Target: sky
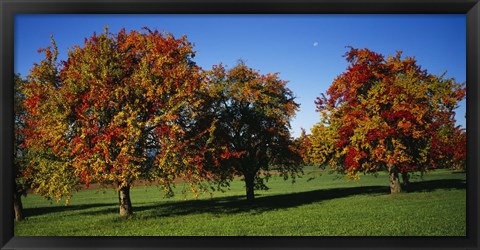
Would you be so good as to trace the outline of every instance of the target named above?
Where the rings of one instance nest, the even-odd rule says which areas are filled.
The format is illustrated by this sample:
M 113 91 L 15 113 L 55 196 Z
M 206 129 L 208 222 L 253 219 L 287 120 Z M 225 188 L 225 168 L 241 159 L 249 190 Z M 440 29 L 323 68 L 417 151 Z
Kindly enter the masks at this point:
M 306 15 L 158 15 L 108 15 L 24 14 L 15 16 L 14 45 L 14 71 L 25 77 L 35 62 L 39 62 L 43 58 L 36 50 L 50 46 L 50 34 L 53 35 L 59 50 L 59 59 L 66 60 L 67 50 L 75 45 L 83 46 L 84 39 L 96 33 L 102 33 L 106 24 L 110 32 L 115 33 L 124 28 L 128 31 L 139 30 L 143 27 L 173 33 L 175 37 L 186 35 L 188 40 L 193 43 L 196 54 L 194 61 L 204 69 L 211 69 L 212 65 L 222 63 L 228 67 L 233 67 L 240 59 L 245 61 L 248 66 L 258 70 L 263 74 L 278 72 L 281 79 L 288 81 L 287 87 L 293 91 L 300 109 L 291 123 L 293 136 L 298 137 L 303 127 L 309 132 L 311 127 L 320 120 L 320 115 L 315 110 L 314 100 L 328 89 L 335 77 L 346 71 L 347 63 L 343 56 L 348 50 L 347 46 L 369 49 L 387 56 L 392 55 L 401 50 L 404 56 L 415 57 L 419 65 L 430 73 L 440 75 L 446 72 L 446 77 L 453 77 L 459 82 L 466 81 L 466 16 L 462 14 L 424 15 L 368 15 L 364 14 L 348 15 L 316 14 Z M 465 127 L 466 102 L 462 101 L 456 115 L 457 125 Z

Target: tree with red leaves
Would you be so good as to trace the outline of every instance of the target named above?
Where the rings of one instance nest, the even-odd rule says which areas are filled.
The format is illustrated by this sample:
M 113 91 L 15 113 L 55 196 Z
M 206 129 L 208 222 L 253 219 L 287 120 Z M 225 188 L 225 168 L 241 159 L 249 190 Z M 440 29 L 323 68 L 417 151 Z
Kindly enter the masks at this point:
M 359 173 L 376 173 L 380 171 L 387 171 L 390 177 L 390 193 L 401 193 L 399 175 L 415 171 L 425 172 L 430 169 L 440 167 L 464 160 L 465 142 L 461 137 L 461 130 L 453 129 L 455 110 L 458 106 L 458 102 L 466 96 L 464 84 L 457 83 L 455 79 L 431 74 L 419 66 L 414 58 L 408 57 L 402 59 L 401 52 L 387 58 L 370 50 L 350 48 L 345 56 L 349 64 L 347 70 L 336 78 L 326 93 L 316 100 L 317 109 L 322 115 L 321 123 L 316 127 L 330 136 L 311 139 L 328 144 L 321 147 L 323 151 L 317 159 L 316 164 L 326 164 L 352 178 L 359 178 Z M 441 165 L 437 163 L 440 157 L 445 164 Z M 456 147 L 459 152 L 451 152 Z
M 79 182 L 88 187 L 91 182 L 117 187 L 119 198 L 119 216 L 129 216 L 133 212 L 130 197 L 130 189 L 137 180 L 158 181 L 168 195 L 172 194 L 172 185 L 176 179 L 182 178 L 192 184 L 192 190 L 212 174 L 203 168 L 208 158 L 227 153 L 220 149 L 212 153 L 206 144 L 211 133 L 212 123 L 206 121 L 199 127 L 196 118 L 202 114 L 202 101 L 199 97 L 199 90 L 204 88 L 202 72 L 192 59 L 196 55 L 186 37 L 176 39 L 173 35 L 144 28 L 144 32 L 134 31 L 127 33 L 124 29 L 116 34 L 107 32 L 87 38 L 83 47 L 77 46 L 70 50 L 67 61 L 57 62 L 58 52 L 52 37 L 52 47 L 42 50 L 46 57 L 31 70 L 28 82 L 22 89 L 25 96 L 24 105 L 27 110 L 25 136 L 28 149 L 31 156 L 30 166 L 35 174 L 33 189 L 44 196 L 57 199 L 66 196 L 68 201 Z
M 311 135 L 307 134 L 305 129 L 301 127 L 301 135 L 297 138 L 294 141 L 295 146 L 298 153 L 301 156 L 303 165 L 309 165 L 312 163 L 311 158 L 311 150 L 312 148 Z
M 26 168 L 27 156 L 27 150 L 25 146 L 25 136 L 21 132 L 25 127 L 25 122 L 24 120 L 26 112 L 22 104 L 24 97 L 20 90 L 25 83 L 26 85 L 26 80 L 22 79 L 19 74 L 14 74 L 14 127 L 15 131 L 14 138 L 14 175 L 15 173 L 14 191 L 13 196 L 15 220 L 19 221 L 23 219 L 23 207 L 21 197 L 26 195 L 29 187 L 31 183 L 31 179 Z

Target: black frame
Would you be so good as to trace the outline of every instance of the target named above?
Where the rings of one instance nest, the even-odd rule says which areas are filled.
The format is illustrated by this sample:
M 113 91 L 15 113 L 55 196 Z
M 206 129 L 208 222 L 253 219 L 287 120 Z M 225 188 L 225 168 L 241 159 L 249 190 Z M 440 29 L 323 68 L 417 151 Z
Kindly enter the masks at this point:
M 299 0 L 247 0 L 243 1 L 231 0 L 144 0 L 137 1 L 126 0 L 0 0 L 1 31 L 0 86 L 0 146 L 0 204 L 0 249 L 175 249 L 179 248 L 187 249 L 327 249 L 379 248 L 390 249 L 479 249 L 478 210 L 480 204 L 479 187 L 480 174 L 477 168 L 479 161 L 478 119 L 480 111 L 479 106 L 478 91 L 480 66 L 479 62 L 480 54 L 480 7 L 479 0 Z M 151 14 L 155 13 L 170 14 L 346 14 L 466 14 L 467 26 L 467 183 L 467 237 L 461 237 L 238 237 L 13 237 L 13 209 L 12 202 L 13 180 L 12 175 L 13 155 L 13 75 L 14 44 L 13 37 L 15 14 L 56 14 Z

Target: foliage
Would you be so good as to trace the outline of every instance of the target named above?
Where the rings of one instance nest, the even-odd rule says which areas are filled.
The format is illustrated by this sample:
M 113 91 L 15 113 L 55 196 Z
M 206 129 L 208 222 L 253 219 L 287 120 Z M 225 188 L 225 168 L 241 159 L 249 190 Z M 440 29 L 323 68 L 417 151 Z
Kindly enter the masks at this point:
M 302 161 L 302 165 L 309 165 L 313 163 L 312 160 L 310 152 L 312 148 L 311 136 L 306 134 L 306 130 L 303 128 L 301 128 L 301 135 L 297 138 L 294 141 L 295 148 L 297 152 L 301 157 Z
M 58 92 L 60 85 L 60 78 L 57 63 L 58 50 L 52 36 L 52 47 L 39 50 L 39 53 L 43 52 L 46 56 L 39 64 L 35 64 L 27 78 L 27 82 L 19 87 L 23 98 L 22 105 L 26 112 L 24 119 L 25 127 L 17 132 L 25 137 L 24 145 L 27 150 L 26 157 L 29 159 L 25 163 L 23 175 L 32 180 L 31 186 L 35 192 L 43 195 L 48 198 L 60 199 L 61 197 L 67 196 L 67 205 L 71 194 L 74 189 L 74 185 L 78 183 L 78 178 L 73 175 L 73 169 L 70 161 L 66 156 L 65 137 L 68 134 L 62 134 L 65 129 L 68 112 L 65 109 L 65 104 Z
M 25 146 L 25 136 L 22 132 L 25 127 L 25 119 L 26 111 L 23 106 L 22 103 L 25 97 L 20 90 L 25 83 L 26 85 L 26 80 L 21 78 L 20 74 L 14 74 L 14 79 L 14 141 L 13 145 L 14 149 L 14 162 L 13 166 L 14 180 L 13 203 L 15 218 L 18 221 L 23 219 L 23 213 L 22 196 L 27 196 L 27 191 L 31 184 L 32 178 L 28 174 L 28 168 L 26 163 L 28 162 L 27 154 L 28 152 Z
M 36 64 L 29 75 L 29 81 L 23 89 L 25 96 L 25 107 L 29 112 L 27 121 L 28 127 L 25 131 L 27 135 L 26 145 L 32 149 L 30 164 L 35 171 L 34 190 L 44 196 L 59 199 L 64 195 L 69 197 L 79 182 L 88 187 L 90 183 L 97 182 L 103 185 L 113 185 L 122 191 L 141 179 L 160 183 L 167 195 L 172 195 L 172 183 L 180 177 L 196 184 L 208 174 L 202 168 L 207 148 L 204 137 L 209 135 L 211 124 L 198 131 L 199 126 L 195 126 L 195 117 L 199 115 L 202 100 L 198 99 L 198 90 L 203 87 L 201 70 L 192 59 L 195 55 L 192 46 L 185 36 L 177 39 L 173 35 L 144 28 L 144 32 L 134 31 L 128 33 L 123 29 L 115 35 L 105 29 L 105 33 L 85 39 L 83 47 L 75 46 L 69 51 L 67 61 L 57 62 L 57 49 L 52 37 L 53 48 L 44 48 L 45 58 L 40 64 Z
M 207 74 L 204 98 L 209 107 L 203 110 L 210 110 L 203 115 L 209 117 L 214 120 L 215 130 L 211 142 L 214 148 L 225 148 L 225 153 L 223 157 L 232 156 L 227 160 L 214 161 L 208 165 L 218 166 L 215 171 L 226 180 L 230 180 L 235 176 L 244 176 L 249 199 L 253 199 L 253 189 L 266 189 L 265 180 L 269 178 L 271 170 L 277 170 L 285 179 L 289 176 L 294 177 L 297 172 L 301 170 L 299 157 L 295 150 L 289 133 L 290 121 L 298 108 L 298 104 L 294 102 L 294 97 L 291 91 L 286 86 L 287 82 L 279 79 L 278 74 L 269 74 L 263 75 L 241 62 L 236 66 L 228 70 L 221 65 L 215 66 Z
M 329 166 L 335 169 L 339 168 L 338 167 L 337 163 L 334 159 L 335 150 L 334 149 L 334 143 L 337 138 L 337 133 L 336 135 L 335 130 L 320 123 L 316 123 L 311 129 L 310 141 L 311 145 L 307 152 L 312 164 L 322 166 Z
M 14 89 L 15 93 L 14 98 L 14 128 L 15 132 L 14 137 L 14 162 L 15 184 L 15 192 L 21 195 L 26 195 L 26 192 L 30 185 L 30 181 L 27 175 L 25 175 L 25 171 L 27 150 L 25 146 L 25 136 L 20 132 L 25 128 L 25 123 L 24 119 L 26 112 L 22 104 L 21 104 L 24 97 L 21 93 L 20 89 L 26 82 L 20 75 L 16 74 L 14 76 Z
M 439 129 L 438 133 L 435 134 L 431 141 L 431 145 L 430 152 L 432 156 L 431 164 L 437 168 L 450 168 L 460 170 L 466 170 L 466 132 L 464 128 L 458 127 L 460 126 L 454 127 L 452 123 L 450 126 L 445 126 Z
M 454 122 L 454 110 L 465 95 L 464 83 L 460 84 L 453 79 L 431 74 L 419 66 L 414 58 L 408 57 L 402 59 L 402 52 L 385 59 L 383 55 L 364 49 L 350 48 L 345 56 L 349 64 L 347 70 L 336 78 L 325 94 L 316 99 L 317 109 L 322 115 L 322 122 L 313 129 L 314 154 L 318 164 L 327 164 L 353 178 L 358 178 L 360 173 L 376 173 L 384 169 L 394 174 L 416 171 L 424 172 L 440 166 L 434 164 L 439 157 L 452 159 L 445 151 L 435 148 L 436 138 L 448 135 L 440 131 L 450 128 Z M 466 145 L 459 141 L 454 145 L 463 151 Z M 445 143 L 453 143 L 452 137 L 441 141 Z

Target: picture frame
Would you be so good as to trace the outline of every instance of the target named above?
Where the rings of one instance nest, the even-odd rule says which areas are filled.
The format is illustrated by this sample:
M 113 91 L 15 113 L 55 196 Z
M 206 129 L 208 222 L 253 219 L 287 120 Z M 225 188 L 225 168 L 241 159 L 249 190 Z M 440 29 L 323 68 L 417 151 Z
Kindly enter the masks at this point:
M 0 158 L 1 165 L 0 174 L 0 196 L 1 200 L 0 215 L 1 226 L 0 231 L 0 249 L 191 249 L 345 249 L 368 248 L 397 249 L 479 249 L 478 217 L 480 181 L 478 167 L 479 159 L 478 120 L 480 111 L 479 106 L 478 91 L 480 66 L 479 62 L 480 54 L 480 5 L 478 0 L 313 0 L 257 0 L 240 1 L 232 0 L 142 0 L 138 1 L 124 0 L 117 1 L 103 0 L 64 1 L 52 0 L 1 0 L 1 56 L 0 66 L 1 70 L 0 139 L 1 143 Z M 287 14 L 465 14 L 467 29 L 467 185 L 467 237 L 461 237 L 35 237 L 31 236 L 15 237 L 13 231 L 12 183 L 13 147 L 13 104 L 14 18 L 16 14 L 87 14 L 99 14 Z

